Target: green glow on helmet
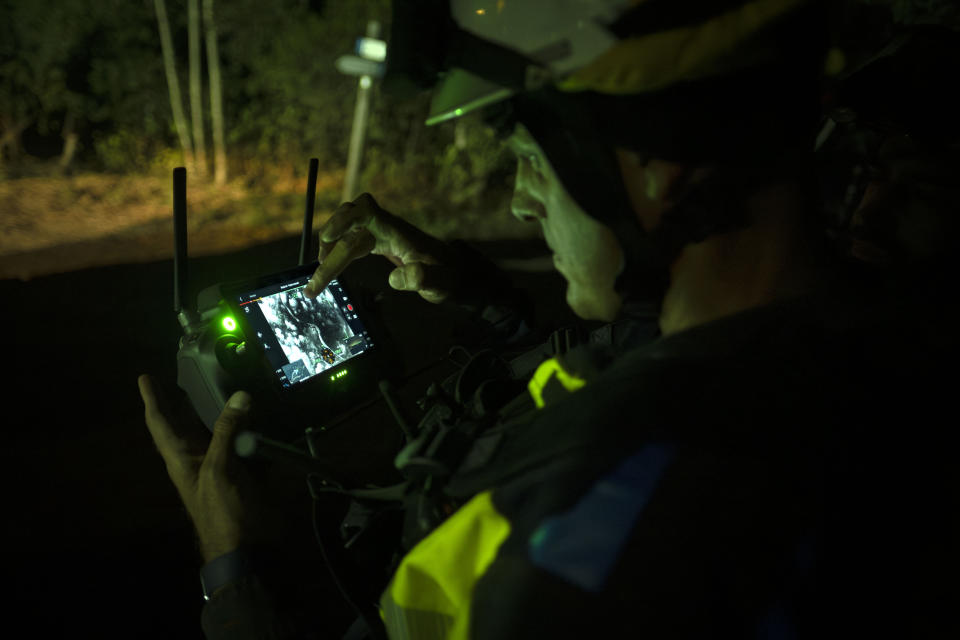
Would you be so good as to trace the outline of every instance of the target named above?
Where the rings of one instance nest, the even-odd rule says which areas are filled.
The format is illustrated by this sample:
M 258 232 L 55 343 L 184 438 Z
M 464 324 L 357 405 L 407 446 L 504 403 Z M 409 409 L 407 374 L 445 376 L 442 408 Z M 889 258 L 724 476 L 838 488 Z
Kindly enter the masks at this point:
M 236 322 L 233 318 L 228 316 L 222 320 L 222 326 L 228 331 L 232 331 L 236 329 Z

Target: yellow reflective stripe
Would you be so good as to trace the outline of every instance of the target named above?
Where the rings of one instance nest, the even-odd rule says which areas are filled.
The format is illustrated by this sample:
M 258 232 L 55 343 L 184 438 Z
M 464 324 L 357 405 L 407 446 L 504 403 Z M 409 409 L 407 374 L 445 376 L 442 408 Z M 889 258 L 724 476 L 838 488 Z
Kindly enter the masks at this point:
M 748 41 L 765 27 L 808 0 L 756 0 L 698 25 L 622 40 L 592 62 L 557 85 L 562 90 L 572 92 L 589 90 L 612 95 L 636 94 L 656 91 L 680 82 L 691 81 L 719 75 L 764 61 L 764 51 L 751 50 Z
M 381 601 L 381 615 L 390 640 L 445 640 L 453 624 L 453 617 L 433 612 L 407 609 L 398 606 L 385 594 Z
M 540 365 L 528 383 L 528 390 L 532 397 L 537 408 L 544 408 L 543 391 L 551 378 L 555 377 L 567 391 L 573 392 L 585 386 L 586 381 L 565 371 L 556 358 L 551 358 Z
M 381 600 L 381 610 L 391 638 L 429 638 L 466 639 L 469 631 L 469 615 L 474 586 L 495 558 L 500 546 L 510 533 L 510 523 L 496 511 L 492 501 L 491 492 L 487 491 L 477 495 L 413 548 L 403 559 Z

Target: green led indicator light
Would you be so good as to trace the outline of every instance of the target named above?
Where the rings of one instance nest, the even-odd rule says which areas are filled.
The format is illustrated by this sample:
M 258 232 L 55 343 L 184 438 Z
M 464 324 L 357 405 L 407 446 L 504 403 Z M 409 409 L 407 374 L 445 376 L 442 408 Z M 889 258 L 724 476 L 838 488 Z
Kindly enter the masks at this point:
M 236 324 L 235 320 L 231 317 L 225 317 L 222 322 L 222 326 L 228 331 L 232 331 L 236 329 Z
M 332 374 L 330 379 L 333 381 L 341 378 L 347 375 L 347 370 L 342 370 L 334 374 Z

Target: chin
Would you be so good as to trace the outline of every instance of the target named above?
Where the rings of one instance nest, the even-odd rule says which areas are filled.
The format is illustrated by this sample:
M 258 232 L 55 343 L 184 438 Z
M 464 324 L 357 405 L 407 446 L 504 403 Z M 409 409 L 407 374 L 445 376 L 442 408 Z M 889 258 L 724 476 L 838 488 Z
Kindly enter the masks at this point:
M 567 303 L 576 315 L 583 319 L 607 322 L 611 322 L 617 318 L 621 307 L 622 301 L 617 294 L 602 298 L 585 298 L 577 296 L 568 286 L 567 295 Z

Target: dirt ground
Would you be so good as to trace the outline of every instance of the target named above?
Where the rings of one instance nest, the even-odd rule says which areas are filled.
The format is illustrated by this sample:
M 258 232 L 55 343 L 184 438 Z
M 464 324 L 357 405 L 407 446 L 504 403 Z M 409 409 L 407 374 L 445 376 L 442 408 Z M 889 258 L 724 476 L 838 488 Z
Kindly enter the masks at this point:
M 44 275 L 113 264 L 145 262 L 170 257 L 172 253 L 172 196 L 170 180 L 149 176 L 134 177 L 87 174 L 64 178 L 27 178 L 0 182 L 0 278 L 28 279 Z M 302 221 L 302 211 L 271 216 L 251 213 L 241 205 L 256 196 L 236 183 L 221 187 L 205 184 L 190 185 L 188 192 L 188 227 L 192 254 L 203 255 L 266 241 L 296 232 Z M 260 194 L 260 199 L 283 201 L 282 194 Z
M 0 279 L 27 279 L 93 267 L 148 262 L 172 257 L 172 180 L 158 176 L 133 176 L 82 174 L 68 177 L 34 177 L 0 181 Z M 199 181 L 188 184 L 188 240 L 190 256 L 215 255 L 299 234 L 303 220 L 306 180 L 290 176 L 266 189 L 251 189 L 238 180 L 221 187 Z M 436 217 L 417 220 L 415 214 L 404 216 L 438 237 L 449 237 L 454 230 L 464 239 L 481 239 L 531 237 L 531 230 L 516 224 L 505 209 L 492 216 L 476 212 L 457 215 L 459 219 Z M 343 173 L 324 173 L 318 179 L 314 228 L 324 223 L 338 203 Z M 389 208 L 392 203 L 380 203 Z

